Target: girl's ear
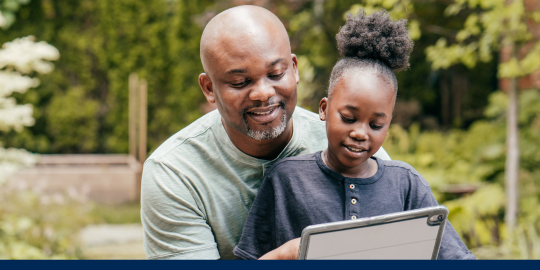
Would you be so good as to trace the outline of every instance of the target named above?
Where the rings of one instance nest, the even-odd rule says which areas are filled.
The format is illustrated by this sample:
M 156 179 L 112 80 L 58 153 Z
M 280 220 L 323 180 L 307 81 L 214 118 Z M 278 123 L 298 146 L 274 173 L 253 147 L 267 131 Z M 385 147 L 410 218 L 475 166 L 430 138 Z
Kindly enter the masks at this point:
M 321 99 L 319 106 L 319 114 L 321 121 L 325 121 L 326 119 L 327 110 L 328 106 L 328 99 L 327 97 L 323 97 L 325 98 Z

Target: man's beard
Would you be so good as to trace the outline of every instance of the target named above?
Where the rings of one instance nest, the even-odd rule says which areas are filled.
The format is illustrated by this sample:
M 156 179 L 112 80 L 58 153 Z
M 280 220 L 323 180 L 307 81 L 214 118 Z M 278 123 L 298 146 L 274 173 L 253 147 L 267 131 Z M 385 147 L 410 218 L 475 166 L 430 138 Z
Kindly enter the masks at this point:
M 251 129 L 248 123 L 247 119 L 246 110 L 244 110 L 243 115 L 244 122 L 246 130 L 246 134 L 247 136 L 256 140 L 263 140 L 272 139 L 276 138 L 282 134 L 286 127 L 287 123 L 287 114 L 285 110 L 285 102 L 281 101 L 280 106 L 276 108 L 282 110 L 282 115 L 281 122 L 279 125 L 268 130 L 264 130 L 256 131 Z

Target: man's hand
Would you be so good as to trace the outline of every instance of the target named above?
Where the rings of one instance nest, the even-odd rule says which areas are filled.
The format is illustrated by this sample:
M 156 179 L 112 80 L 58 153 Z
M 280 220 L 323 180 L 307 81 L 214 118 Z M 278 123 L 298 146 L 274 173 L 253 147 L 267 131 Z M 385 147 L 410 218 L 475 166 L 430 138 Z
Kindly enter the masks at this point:
M 262 256 L 259 260 L 296 260 L 298 256 L 300 242 L 300 238 L 296 238 L 287 242 L 281 246 L 276 249 L 269 252 Z

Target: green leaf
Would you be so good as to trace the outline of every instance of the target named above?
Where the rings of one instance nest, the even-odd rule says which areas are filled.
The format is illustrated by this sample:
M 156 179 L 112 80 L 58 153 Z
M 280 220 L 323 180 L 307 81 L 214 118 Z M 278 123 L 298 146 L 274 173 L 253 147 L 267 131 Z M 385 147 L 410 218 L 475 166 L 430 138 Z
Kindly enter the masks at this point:
M 463 5 L 459 3 L 452 3 L 454 4 L 450 4 L 446 9 L 444 13 L 445 16 L 451 16 L 456 15 L 463 9 Z
M 410 20 L 408 25 L 408 29 L 410 37 L 412 40 L 416 40 L 420 39 L 421 35 L 420 24 L 418 20 Z
M 509 61 L 502 63 L 499 64 L 498 78 L 517 78 L 525 75 L 519 64 L 519 61 L 514 57 L 509 60 Z
M 523 70 L 523 74 L 526 75 L 531 74 L 538 70 L 540 70 L 540 41 L 537 41 L 535 45 L 532 50 L 528 52 L 526 56 L 521 60 L 520 66 Z
M 531 13 L 531 18 L 537 23 L 539 23 L 540 21 L 540 11 L 536 11 Z

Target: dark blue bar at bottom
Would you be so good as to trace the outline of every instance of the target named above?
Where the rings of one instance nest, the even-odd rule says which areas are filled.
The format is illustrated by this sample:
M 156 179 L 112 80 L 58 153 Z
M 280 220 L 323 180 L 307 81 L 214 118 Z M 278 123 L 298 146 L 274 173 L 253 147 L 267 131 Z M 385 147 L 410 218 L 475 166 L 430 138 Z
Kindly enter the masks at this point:
M 447 269 L 456 270 L 472 269 L 477 270 L 506 269 L 510 270 L 519 269 L 540 269 L 540 261 L 127 261 L 117 261 L 77 260 L 79 261 L 0 261 L 0 269 L 13 269 L 18 270 L 29 269 L 33 270 L 52 269 L 57 270 L 61 269 L 80 270 L 102 270 L 111 269 L 118 270 L 122 269 L 167 270 L 187 269 L 192 270 L 212 269 L 213 270 L 238 269 L 260 270 L 267 269 L 280 270 L 293 269 L 297 270 L 306 269 L 310 270 L 314 269 L 337 270 L 391 269 L 400 270 L 408 269 L 427 270 L 443 270 Z

